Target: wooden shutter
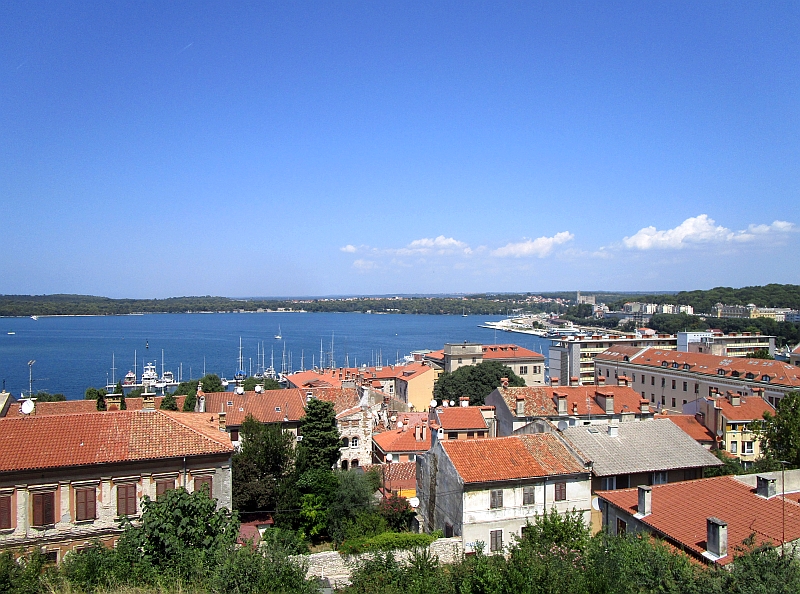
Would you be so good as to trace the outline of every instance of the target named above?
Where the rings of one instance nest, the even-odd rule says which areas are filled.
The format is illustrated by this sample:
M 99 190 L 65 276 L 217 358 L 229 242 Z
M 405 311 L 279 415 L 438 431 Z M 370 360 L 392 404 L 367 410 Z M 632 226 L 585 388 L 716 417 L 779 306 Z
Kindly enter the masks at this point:
M 117 485 L 117 515 L 122 516 L 135 515 L 137 510 L 136 505 L 136 484 L 130 484 L 126 485 Z
M 173 490 L 175 487 L 175 483 L 174 479 L 172 480 L 160 480 L 156 482 L 156 493 L 157 497 L 169 490 Z
M 209 497 L 213 497 L 212 484 L 212 477 L 199 477 L 194 479 L 194 491 L 199 491 L 203 489 L 203 485 L 207 485 Z
M 87 497 L 87 489 L 76 489 L 75 493 L 76 503 L 76 520 L 80 521 L 87 519 L 86 501 Z
M 12 527 L 11 522 L 11 496 L 0 496 L 0 529 L 9 529 Z
M 562 501 L 567 499 L 566 494 L 566 482 L 559 482 L 555 484 L 555 501 Z
M 34 494 L 33 499 L 33 526 L 40 526 L 44 525 L 43 506 L 43 498 L 42 494 Z
M 96 488 L 81 488 L 75 490 L 76 508 L 76 521 L 95 519 L 96 517 Z
M 53 492 L 43 494 L 43 504 L 44 520 L 45 524 L 55 524 L 55 508 L 54 510 L 55 493 Z

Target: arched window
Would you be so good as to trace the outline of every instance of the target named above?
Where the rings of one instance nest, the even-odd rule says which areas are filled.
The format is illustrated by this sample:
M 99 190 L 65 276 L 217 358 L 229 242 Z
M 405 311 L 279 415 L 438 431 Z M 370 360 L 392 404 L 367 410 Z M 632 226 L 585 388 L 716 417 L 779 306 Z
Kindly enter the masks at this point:
M 355 448 L 358 447 L 359 443 L 359 441 L 358 437 L 352 437 L 351 442 L 351 447 Z
M 359 467 L 359 463 L 358 459 L 354 459 L 356 460 L 352 460 L 351 464 L 351 468 L 357 468 Z
M 341 465 L 341 469 L 344 471 L 348 470 L 348 461 L 346 460 L 342 460 Z
M 349 443 L 349 441 L 347 437 L 343 437 L 342 440 L 341 447 L 345 447 L 344 448 L 348 447 Z

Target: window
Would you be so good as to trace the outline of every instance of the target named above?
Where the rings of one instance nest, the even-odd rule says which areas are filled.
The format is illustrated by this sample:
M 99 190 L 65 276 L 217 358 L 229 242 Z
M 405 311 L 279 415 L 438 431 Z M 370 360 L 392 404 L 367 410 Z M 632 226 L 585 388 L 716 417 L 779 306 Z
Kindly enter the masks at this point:
M 121 484 L 117 486 L 117 516 L 129 516 L 136 515 L 137 511 L 136 484 Z
M 651 376 L 651 385 L 655 385 L 655 376 Z
M 462 358 L 458 358 L 457 362 L 459 363 L 457 364 L 461 364 L 462 362 Z
M 737 454 L 738 452 L 738 442 L 736 441 L 732 441 L 730 442 L 729 451 L 733 454 Z
M 676 389 L 676 380 L 673 379 L 671 382 L 671 389 Z
M 458 433 L 456 432 L 451 432 L 449 433 L 448 434 L 448 439 L 457 439 L 458 437 Z
M 472 357 L 472 363 L 475 364 L 477 363 L 477 359 L 476 357 Z
M 346 448 L 349 447 L 349 440 L 347 437 L 343 437 L 341 441 L 341 446 L 342 448 Z
M 532 486 L 523 487 L 523 505 L 534 505 L 535 501 L 535 488 Z
M 230 436 L 232 441 L 239 441 L 239 431 L 236 429 L 232 429 L 230 432 Z
M 682 384 L 682 388 L 684 392 L 687 392 L 688 390 L 688 382 L 684 381 Z
M 695 383 L 694 392 L 695 394 L 699 394 L 699 383 Z
M 655 403 L 655 394 L 651 393 L 651 397 L 650 399 L 652 403 Z
M 662 405 L 666 405 L 666 400 L 665 395 L 662 394 L 661 399 L 661 403 Z
M 520 375 L 527 375 L 528 371 L 528 366 L 521 366 L 520 365 L 519 370 Z
M 486 436 L 486 432 L 484 431 L 479 431 L 477 437 L 482 438 L 484 438 Z
M 346 460 L 342 460 L 341 463 L 341 469 L 344 471 L 348 470 L 348 461 Z
M 625 535 L 626 531 L 627 525 L 625 521 L 619 518 L 617 520 L 616 531 L 617 536 L 621 536 Z
M 494 530 L 490 532 L 490 552 L 495 552 L 502 551 L 503 547 L 502 536 L 502 530 Z
M 490 490 L 490 509 L 501 508 L 503 507 L 503 489 Z
M 445 523 L 444 532 L 444 537 L 447 538 L 451 538 L 454 536 L 454 532 L 452 524 L 448 523 Z
M 673 409 L 676 408 L 676 400 L 677 399 L 673 398 L 671 400 L 671 406 Z
M 753 445 L 753 441 L 744 441 L 743 443 L 742 441 L 743 449 L 743 454 L 748 455 L 752 455 L 754 452 Z
M 554 484 L 554 493 L 555 491 L 554 500 L 557 501 L 564 501 L 567 499 L 566 488 L 566 482 L 558 482 Z
M 96 519 L 96 489 L 93 487 L 89 488 L 75 488 L 75 502 L 76 508 L 75 517 L 76 521 L 91 520 Z
M 661 377 L 661 387 L 665 387 L 666 383 L 666 378 Z
M 164 480 L 156 480 L 156 495 L 157 497 L 170 490 L 175 490 L 175 479 L 166 479 Z
M 601 490 L 612 490 L 616 489 L 616 476 L 609 477 L 601 477 Z
M 414 462 L 416 459 L 416 454 L 412 454 L 414 453 L 408 455 L 408 461 L 410 462 Z
M 354 448 L 358 447 L 359 443 L 359 441 L 358 437 L 352 437 L 351 442 L 351 447 Z
M 351 461 L 351 468 L 353 468 L 354 469 L 359 467 L 359 461 L 356 459 Z
M 0 496 L 0 529 L 8 529 L 12 528 L 11 519 L 11 495 L 6 495 L 4 496 Z
M 655 485 L 666 484 L 668 481 L 668 475 L 667 471 L 657 471 L 653 473 L 653 480 L 652 484 Z
M 55 523 L 55 491 L 43 493 L 35 493 L 33 496 L 33 526 L 41 527 Z
M 208 476 L 203 476 L 201 477 L 196 477 L 194 480 L 194 491 L 200 491 L 206 489 L 209 497 L 213 497 L 212 482 L 212 477 Z

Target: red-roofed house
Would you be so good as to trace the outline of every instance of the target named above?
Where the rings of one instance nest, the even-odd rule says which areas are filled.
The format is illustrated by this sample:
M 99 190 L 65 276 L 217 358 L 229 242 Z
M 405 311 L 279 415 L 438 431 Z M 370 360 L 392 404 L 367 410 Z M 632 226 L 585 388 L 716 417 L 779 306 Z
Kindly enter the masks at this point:
M 787 546 L 800 544 L 800 504 L 796 503 L 796 497 L 787 496 L 785 502 L 780 495 L 781 472 L 762 475 L 726 476 L 598 493 L 605 530 L 612 534 L 631 532 L 650 532 L 704 562 L 726 565 L 732 561 L 735 548 L 754 535 L 757 544 L 771 544 L 780 547 L 784 533 Z M 788 476 L 799 471 L 787 471 L 787 494 L 791 483 L 797 483 L 797 478 Z
M 496 361 L 510 368 L 516 374 L 525 380 L 527 386 L 544 385 L 544 375 L 545 359 L 543 355 L 531 350 L 511 344 L 487 345 L 466 342 L 462 343 L 445 344 L 444 349 L 425 354 L 424 358 L 437 370 L 436 379 L 443 371 L 452 372 L 461 367 L 479 364 L 488 360 Z
M 497 428 L 497 436 L 509 436 L 538 420 L 563 421 L 571 425 L 594 424 L 607 424 L 611 419 L 622 422 L 653 418 L 648 401 L 643 401 L 640 395 L 627 385 L 607 386 L 599 385 L 555 387 L 551 386 L 517 387 L 502 386 L 494 390 L 486 399 L 486 404 L 495 407 Z
M 7 418 L 0 422 L 0 549 L 37 546 L 57 561 L 68 551 L 85 546 L 96 538 L 110 545 L 121 532 L 117 520 L 120 516 L 137 516 L 140 511 L 140 500 L 145 494 L 153 498 L 167 490 L 182 486 L 191 492 L 207 486 L 220 507 L 231 507 L 231 458 L 233 447 L 227 434 L 203 415 L 152 410 L 117 411 Z
M 468 406 L 469 397 L 462 397 L 461 407 L 438 408 L 433 411 L 431 427 L 441 431 L 442 435 L 441 439 L 464 439 L 492 437 L 487 418 L 491 421 L 493 427 L 494 409 L 489 406 L 482 407 Z
M 398 428 L 375 434 L 372 438 L 373 448 L 373 462 L 377 464 L 415 461 L 417 456 L 425 452 L 430 448 L 432 439 L 428 424 L 427 417 L 414 423 L 410 422 L 409 418 L 401 413 L 397 420 Z
M 456 440 L 437 441 L 428 453 L 417 458 L 417 495 L 420 501 L 418 510 L 426 532 L 442 529 L 446 537 L 461 536 L 465 552 L 475 551 L 477 544 L 482 541 L 487 552 L 501 553 L 513 535 L 520 536 L 527 522 L 555 507 L 561 514 L 573 509 L 582 513 L 588 523 L 591 503 L 590 463 L 556 433 L 536 434 L 490 439 Z

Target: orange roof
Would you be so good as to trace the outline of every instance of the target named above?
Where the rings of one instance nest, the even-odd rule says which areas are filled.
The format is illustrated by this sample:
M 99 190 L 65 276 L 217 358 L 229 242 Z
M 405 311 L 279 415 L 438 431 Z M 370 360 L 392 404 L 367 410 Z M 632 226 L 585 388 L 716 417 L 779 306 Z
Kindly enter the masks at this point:
M 445 431 L 452 430 L 464 430 L 473 429 L 484 430 L 488 428 L 479 407 L 453 407 L 443 409 L 437 412 L 438 423 Z
M 715 435 L 692 415 L 667 415 L 666 417 L 680 428 L 692 438 L 701 443 L 716 442 Z
M 524 408 L 526 417 L 546 417 L 558 415 L 557 404 L 557 395 L 567 395 L 567 414 L 572 415 L 605 415 L 605 410 L 598 403 L 598 394 L 605 394 L 614 396 L 614 414 L 631 413 L 640 413 L 641 395 L 629 386 L 566 386 L 562 387 L 540 386 L 497 388 L 512 415 L 516 415 L 516 406 L 517 398 L 524 398 L 525 404 Z
M 758 496 L 752 487 L 729 476 L 711 478 L 652 486 L 652 514 L 637 519 L 674 543 L 702 559 L 706 543 L 706 518 L 717 517 L 728 524 L 728 555 L 717 561 L 721 566 L 733 561 L 734 548 L 755 533 L 758 544 L 765 543 L 780 544 L 782 535 L 782 516 L 783 502 L 780 497 L 764 498 Z M 599 497 L 628 513 L 635 514 L 638 510 L 638 488 L 599 492 Z M 790 542 L 800 538 L 800 506 L 787 497 L 785 507 L 786 542 Z
M 555 434 L 547 433 L 534 434 L 488 439 L 445 440 L 439 442 L 465 484 L 582 473 L 588 473 L 583 461 L 578 459 Z
M 728 421 L 748 421 L 762 419 L 765 412 L 774 414 L 775 409 L 760 396 L 740 396 L 740 405 L 733 405 L 727 397 L 721 396 L 713 398 L 721 409 L 723 414 Z
M 541 354 L 523 347 L 511 344 L 503 344 L 499 345 L 485 345 L 482 347 L 484 360 L 493 360 L 497 359 L 501 360 L 516 359 L 535 359 L 544 361 L 544 356 Z
M 231 392 L 204 393 L 206 403 L 205 408 L 206 414 L 216 414 L 224 411 L 226 415 L 226 425 L 231 426 L 241 426 L 247 416 L 252 415 L 258 422 L 267 423 L 298 422 L 305 414 L 306 390 L 288 389 L 286 390 L 267 390 L 261 393 L 253 391 L 248 391 L 241 395 Z
M 367 465 L 361 466 L 366 473 L 375 468 L 380 473 L 381 473 L 387 488 L 396 490 L 403 489 L 416 489 L 416 462 L 402 462 L 382 465 L 378 464 L 374 465 Z
M 432 442 L 431 435 L 431 429 L 425 426 L 425 439 L 417 441 L 415 434 L 415 426 L 405 428 L 386 431 L 373 435 L 373 443 L 379 447 L 379 449 L 386 453 L 414 453 L 427 451 L 430 447 Z
M 800 388 L 800 368 L 782 361 L 755 359 L 743 357 L 724 357 L 702 353 L 681 352 L 654 348 L 628 347 L 615 345 L 596 356 L 596 363 L 606 362 L 610 363 L 623 362 L 643 367 L 679 371 L 687 371 L 732 380 L 749 381 L 762 386 L 773 384 L 783 386 Z
M 52 402 L 36 402 L 34 416 L 45 416 L 97 412 L 96 400 L 72 400 Z M 143 406 L 143 398 L 139 397 L 126 398 L 126 404 L 127 410 L 142 410 Z M 17 402 L 10 404 L 6 418 L 22 416 L 19 410 L 21 403 Z M 175 396 L 177 402 L 178 410 L 182 410 L 185 396 Z M 163 400 L 163 396 L 157 396 L 154 399 L 156 409 L 160 408 L 161 401 Z
M 344 411 L 358 406 L 360 399 L 356 388 L 319 388 L 315 389 L 307 389 L 302 392 L 307 398 L 309 390 L 314 397 L 334 404 L 334 412 L 337 415 Z
M 430 366 L 420 362 L 416 362 L 403 365 L 392 365 L 377 367 L 342 368 L 319 370 L 311 370 L 290 374 L 287 378 L 290 385 L 298 388 L 311 387 L 341 387 L 343 382 L 349 381 L 354 382 L 362 380 L 383 380 L 398 379 L 407 381 L 432 370 Z
M 171 458 L 186 456 L 232 453 L 233 449 L 227 433 L 219 431 L 218 427 L 192 413 L 180 413 L 161 411 L 126 411 L 96 412 L 90 413 L 74 414 L 67 417 L 55 415 L 6 419 L 0 425 L 0 472 L 4 472 L 144 460 Z

